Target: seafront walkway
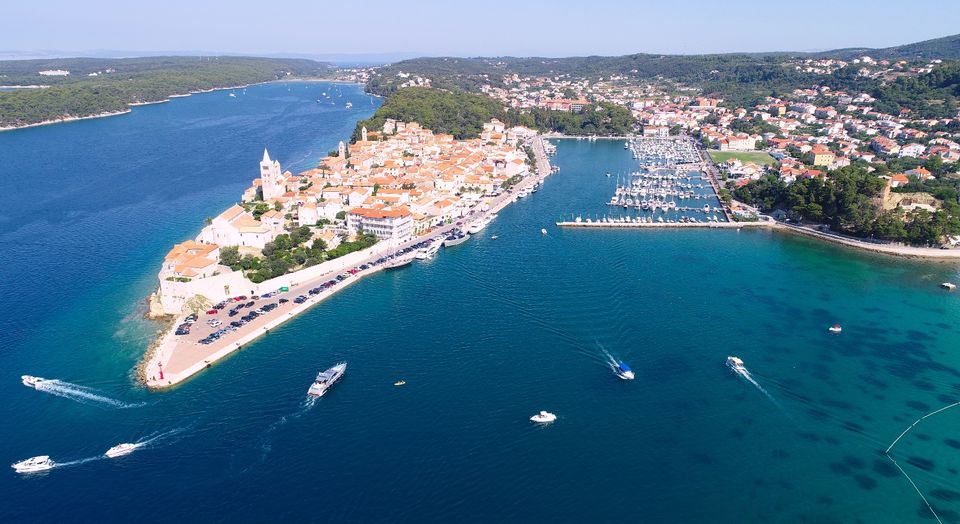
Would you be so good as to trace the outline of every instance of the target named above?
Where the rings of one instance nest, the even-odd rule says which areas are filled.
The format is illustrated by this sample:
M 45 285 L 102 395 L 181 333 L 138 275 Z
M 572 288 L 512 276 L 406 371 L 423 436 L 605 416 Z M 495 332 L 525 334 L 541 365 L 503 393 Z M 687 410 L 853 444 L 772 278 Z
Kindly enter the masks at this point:
M 544 151 L 542 139 L 537 137 L 533 143 L 537 163 L 535 172 L 521 180 L 512 190 L 487 201 L 485 211 L 474 211 L 454 222 L 398 244 L 381 242 L 367 249 L 367 255 L 355 264 L 356 273 L 342 269 L 290 286 L 288 291 L 271 298 L 257 300 L 251 308 L 240 310 L 244 313 L 270 303 L 277 303 L 276 309 L 261 315 L 210 344 L 202 344 L 198 342 L 211 332 L 224 327 L 212 328 L 205 321 L 215 317 L 225 325 L 239 317 L 228 317 L 226 311 L 230 306 L 214 315 L 206 315 L 201 311 L 189 335 L 175 335 L 176 326 L 185 321 L 186 315 L 179 316 L 174 323 L 161 337 L 155 349 L 149 355 L 143 367 L 143 379 L 149 389 L 162 389 L 177 385 L 293 318 L 361 279 L 384 269 L 384 264 L 370 265 L 369 269 L 359 270 L 360 266 L 430 238 L 445 236 L 455 229 L 466 228 L 467 224 L 487 218 L 516 200 L 516 193 L 523 189 L 529 189 L 551 173 L 549 162 Z M 325 282 L 336 279 L 340 275 L 345 276 L 342 281 L 312 296 L 309 291 Z M 293 298 L 304 294 L 309 298 L 301 304 L 294 303 Z M 278 298 L 285 298 L 289 301 L 279 305 Z

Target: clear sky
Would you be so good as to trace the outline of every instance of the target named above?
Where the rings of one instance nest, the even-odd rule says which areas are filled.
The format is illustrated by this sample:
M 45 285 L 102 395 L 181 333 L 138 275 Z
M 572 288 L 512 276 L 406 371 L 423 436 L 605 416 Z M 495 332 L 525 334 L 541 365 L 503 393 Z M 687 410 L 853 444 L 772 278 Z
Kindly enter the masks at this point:
M 259 54 L 284 53 L 321 54 L 416 53 L 432 55 L 539 56 L 608 55 L 638 52 L 684 53 L 823 50 L 844 47 L 884 47 L 960 33 L 960 0 L 811 0 L 785 2 L 765 0 L 653 1 L 569 0 L 484 0 L 475 2 L 411 0 L 160 0 L 25 0 L 4 2 L 0 38 L 0 51 L 53 50 L 71 52 L 100 50 L 149 51 L 194 51 Z

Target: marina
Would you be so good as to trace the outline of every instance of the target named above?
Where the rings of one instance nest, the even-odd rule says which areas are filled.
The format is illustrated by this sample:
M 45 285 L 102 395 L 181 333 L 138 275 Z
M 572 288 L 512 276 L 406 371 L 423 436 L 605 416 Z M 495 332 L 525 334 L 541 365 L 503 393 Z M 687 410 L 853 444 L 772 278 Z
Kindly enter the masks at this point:
M 708 162 L 689 138 L 650 139 L 638 137 L 625 141 L 624 146 L 638 163 L 638 169 L 616 177 L 616 187 L 608 203 L 608 212 L 601 214 L 571 214 L 569 219 L 565 217 L 556 224 L 562 226 L 595 225 L 619 227 L 680 226 L 704 227 L 731 222 L 730 214 L 719 198 L 719 188 Z M 605 176 L 612 177 L 608 171 Z

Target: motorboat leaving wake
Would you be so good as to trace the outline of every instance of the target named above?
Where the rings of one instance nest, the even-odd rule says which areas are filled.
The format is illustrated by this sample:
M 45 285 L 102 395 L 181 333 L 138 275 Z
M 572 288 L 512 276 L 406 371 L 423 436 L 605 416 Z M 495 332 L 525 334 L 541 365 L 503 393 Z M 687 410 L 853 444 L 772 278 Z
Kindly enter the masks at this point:
M 24 385 L 29 387 L 36 388 L 37 384 L 45 380 L 44 378 L 27 375 L 22 375 L 21 378 Z
M 780 403 L 764 388 L 755 380 L 740 358 L 735 356 L 727 356 L 726 365 L 735 373 L 742 377 L 754 386 L 788 417 L 792 419 Z
M 601 346 L 604 361 L 618 378 L 625 380 L 631 380 L 635 379 L 635 374 L 631 367 L 622 360 L 615 358 L 611 353 Z
M 108 449 L 104 454 L 105 456 L 110 458 L 114 458 L 129 454 L 135 450 L 143 444 L 129 443 L 122 443 Z
M 91 388 L 55 379 L 48 379 L 24 374 L 21 378 L 23 384 L 36 390 L 87 404 L 98 404 L 121 409 L 140 407 L 146 403 L 129 403 L 110 398 Z
M 346 366 L 346 362 L 341 362 L 325 371 L 319 373 L 314 382 L 309 388 L 307 394 L 310 397 L 322 397 L 330 387 L 341 379 L 345 372 Z
M 734 372 L 749 379 L 749 373 L 745 367 L 743 362 L 740 358 L 733 356 L 728 356 L 726 362 L 727 366 L 731 368 Z
M 620 378 L 626 380 L 633 380 L 635 377 L 635 375 L 631 368 L 625 363 L 620 360 L 614 368 L 614 373 Z
M 52 469 L 55 465 L 49 456 L 43 455 L 34 457 L 12 464 L 11 467 L 18 473 L 32 473 L 44 471 Z

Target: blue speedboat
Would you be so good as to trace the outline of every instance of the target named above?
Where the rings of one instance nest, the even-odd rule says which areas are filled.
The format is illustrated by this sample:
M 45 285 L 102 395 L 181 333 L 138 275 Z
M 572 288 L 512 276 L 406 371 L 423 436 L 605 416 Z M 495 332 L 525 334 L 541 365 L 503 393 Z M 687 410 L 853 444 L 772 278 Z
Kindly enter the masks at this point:
M 618 363 L 614 369 L 615 374 L 620 378 L 626 380 L 633 380 L 635 377 L 635 375 L 631 368 L 627 364 L 622 361 L 618 361 Z

